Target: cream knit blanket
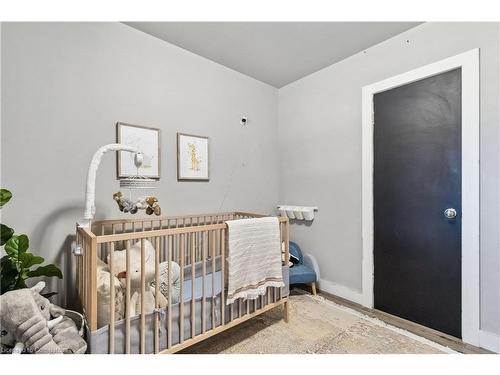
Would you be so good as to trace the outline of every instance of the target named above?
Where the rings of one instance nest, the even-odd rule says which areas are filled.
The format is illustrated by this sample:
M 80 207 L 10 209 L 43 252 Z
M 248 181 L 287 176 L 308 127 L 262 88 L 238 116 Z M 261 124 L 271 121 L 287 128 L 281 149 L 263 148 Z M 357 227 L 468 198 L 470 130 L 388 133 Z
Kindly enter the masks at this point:
M 228 252 L 228 285 L 227 304 L 232 304 L 237 298 L 254 299 L 261 295 L 265 295 L 267 287 L 280 287 L 284 286 L 282 271 L 279 220 L 275 217 L 256 218 L 226 221 L 229 229 Z

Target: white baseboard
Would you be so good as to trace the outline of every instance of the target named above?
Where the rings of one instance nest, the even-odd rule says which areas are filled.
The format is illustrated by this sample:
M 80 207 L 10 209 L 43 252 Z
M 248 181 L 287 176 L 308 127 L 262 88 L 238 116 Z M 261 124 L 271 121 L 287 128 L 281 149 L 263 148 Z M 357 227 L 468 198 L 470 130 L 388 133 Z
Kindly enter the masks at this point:
M 482 330 L 480 330 L 479 333 L 479 337 L 480 347 L 492 351 L 496 353 L 500 353 L 500 335 Z
M 362 302 L 362 292 L 347 287 L 324 279 L 319 279 L 319 289 L 326 292 L 348 300 L 356 303 L 361 304 Z

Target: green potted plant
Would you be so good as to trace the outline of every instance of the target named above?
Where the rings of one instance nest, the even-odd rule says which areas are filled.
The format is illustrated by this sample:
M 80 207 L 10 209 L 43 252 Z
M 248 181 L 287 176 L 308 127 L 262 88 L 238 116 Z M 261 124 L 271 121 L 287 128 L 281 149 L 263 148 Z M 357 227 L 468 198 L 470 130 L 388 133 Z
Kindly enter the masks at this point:
M 62 278 L 62 273 L 60 269 L 53 264 L 42 265 L 45 261 L 43 257 L 35 255 L 29 251 L 29 238 L 24 234 L 15 234 L 14 230 L 0 222 L 0 246 L 4 246 L 5 255 L 0 258 L 0 294 L 17 289 L 26 288 L 26 280 L 30 278 L 43 276 L 48 277 L 55 277 Z M 6 189 L 0 189 L 0 210 L 12 197 L 12 193 Z

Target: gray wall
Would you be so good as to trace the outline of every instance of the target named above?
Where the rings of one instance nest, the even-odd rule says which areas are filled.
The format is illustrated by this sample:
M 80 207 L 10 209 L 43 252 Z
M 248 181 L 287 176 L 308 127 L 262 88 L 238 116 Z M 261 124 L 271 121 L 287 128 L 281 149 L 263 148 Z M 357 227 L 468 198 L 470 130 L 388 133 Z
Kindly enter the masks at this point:
M 52 287 L 69 292 L 72 287 L 68 251 L 74 224 L 83 212 L 84 181 L 90 157 L 97 147 L 115 140 L 115 122 L 122 121 L 162 128 L 162 179 L 156 192 L 167 214 L 243 209 L 271 212 L 277 203 L 315 205 L 320 209 L 312 226 L 293 224 L 291 236 L 320 260 L 323 279 L 357 291 L 361 291 L 361 87 L 383 79 L 473 48 L 481 48 L 481 322 L 484 330 L 500 333 L 499 219 L 500 199 L 499 55 L 500 41 L 499 24 L 425 24 L 280 89 L 278 118 L 278 90 L 121 24 L 114 23 L 60 24 L 4 24 L 1 35 L 2 115 L 1 185 L 14 190 L 14 200 L 2 210 L 3 220 L 17 230 L 30 235 L 33 249 L 62 266 L 66 273 L 65 281 Z M 177 131 L 211 136 L 211 181 L 207 183 L 176 182 L 175 135 Z M 99 171 L 97 191 L 98 217 L 114 218 L 120 216 L 110 196 L 119 189 L 115 177 L 115 155 L 107 155 Z M 250 117 L 250 125 L 242 129 L 238 124 L 241 114 Z
M 323 279 L 361 292 L 362 282 L 361 192 L 361 88 L 366 85 L 474 48 L 480 48 L 481 100 L 481 214 L 481 327 L 487 331 L 500 333 L 500 278 L 499 239 L 500 179 L 499 70 L 499 23 L 428 23 L 417 27 L 282 88 L 279 92 L 279 135 L 281 162 L 280 177 L 280 202 L 287 204 L 318 205 L 320 210 L 311 226 L 294 225 L 290 236 L 318 258 Z
M 119 23 L 4 23 L 2 27 L 2 186 L 12 190 L 15 198 L 2 211 L 2 220 L 19 232 L 29 234 L 32 247 L 49 261 L 54 261 L 64 268 L 66 281 L 51 287 L 70 292 L 69 244 L 76 220 L 82 216 L 86 173 L 91 156 L 99 146 L 115 142 L 115 123 L 119 121 L 161 128 L 162 176 L 156 194 L 166 214 L 198 213 L 237 209 L 270 212 L 278 202 L 277 101 L 277 89 Z M 211 182 L 176 182 L 176 131 L 210 136 Z M 97 218 L 115 218 L 121 216 L 111 196 L 120 189 L 116 178 L 114 154 L 107 154 L 98 172 L 97 197 Z M 241 115 L 249 116 L 249 125 L 242 129 L 239 123 Z

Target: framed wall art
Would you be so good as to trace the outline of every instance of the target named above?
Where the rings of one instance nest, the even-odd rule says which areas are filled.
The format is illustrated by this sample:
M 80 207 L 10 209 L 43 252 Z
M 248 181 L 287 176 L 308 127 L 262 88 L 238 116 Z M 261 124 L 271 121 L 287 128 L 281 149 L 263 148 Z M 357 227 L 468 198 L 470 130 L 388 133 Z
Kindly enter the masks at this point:
M 209 138 L 201 136 L 177 133 L 177 177 L 179 181 L 209 181 Z
M 160 129 L 118 122 L 116 125 L 117 141 L 119 143 L 136 147 L 143 153 L 143 164 L 138 170 L 134 162 L 134 153 L 117 151 L 117 175 L 118 179 L 139 175 L 154 179 L 160 179 Z

